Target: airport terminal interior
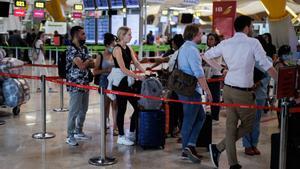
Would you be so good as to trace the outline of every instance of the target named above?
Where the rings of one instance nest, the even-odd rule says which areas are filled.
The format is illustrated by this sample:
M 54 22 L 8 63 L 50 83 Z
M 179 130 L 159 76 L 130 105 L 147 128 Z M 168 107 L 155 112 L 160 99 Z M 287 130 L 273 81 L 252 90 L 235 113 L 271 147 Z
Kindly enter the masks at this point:
M 300 102 L 300 0 L 57 0 L 0 0 L 0 169 L 91 169 L 95 168 L 112 169 L 241 169 L 296 169 L 300 154 L 300 115 L 298 115 Z M 236 140 L 236 152 L 229 143 L 230 123 L 232 116 L 229 111 L 244 112 L 245 109 L 256 111 L 251 122 L 251 135 Z M 231 60 L 226 49 L 211 63 L 212 55 L 216 54 L 221 45 L 225 46 L 237 36 L 248 38 L 249 44 L 245 46 L 245 51 L 240 47 L 243 41 L 228 49 L 235 56 L 235 50 L 249 58 Z M 192 75 L 183 71 L 183 75 L 173 77 L 174 72 L 184 68 L 175 58 L 181 56 L 182 49 L 189 53 L 195 52 L 196 57 L 186 59 L 193 77 L 180 83 L 182 76 Z M 256 97 L 255 105 L 236 102 L 226 102 L 228 97 L 225 93 L 236 94 L 223 88 L 238 92 L 246 92 L 252 100 Z M 234 140 L 242 133 L 249 122 L 243 119 L 243 115 L 239 114 L 236 118 Z M 183 93 L 187 90 L 170 83 L 171 79 L 183 85 L 190 85 L 189 80 L 194 82 L 193 95 Z M 213 146 L 226 137 L 227 139 L 225 151 L 221 152 L 219 147 L 214 150 Z M 235 79 L 245 79 L 250 76 L 250 86 L 233 85 L 243 83 Z M 246 52 L 256 45 L 253 55 Z M 116 100 L 110 105 L 105 104 L 108 100 Z M 130 86 L 130 77 L 136 82 Z M 230 77 L 236 81 L 228 84 Z M 132 132 L 131 127 L 136 125 L 136 130 Z M 246 19 L 250 24 L 238 20 Z M 101 94 L 102 89 L 106 89 L 105 94 Z M 196 32 L 191 32 L 196 25 Z M 184 49 L 188 47 L 199 50 Z M 244 128 L 238 131 L 237 126 Z M 125 113 L 123 121 L 121 113 Z M 212 102 L 219 105 L 211 106 Z M 128 52 L 131 57 L 128 62 Z M 238 99 L 245 97 L 237 95 Z M 237 72 L 234 76 L 231 71 Z

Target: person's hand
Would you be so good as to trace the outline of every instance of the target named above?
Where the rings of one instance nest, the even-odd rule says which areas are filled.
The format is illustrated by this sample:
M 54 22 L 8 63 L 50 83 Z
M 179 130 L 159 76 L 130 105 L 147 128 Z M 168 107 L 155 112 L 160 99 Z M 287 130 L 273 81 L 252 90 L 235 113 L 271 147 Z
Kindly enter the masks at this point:
M 151 71 L 153 69 L 151 67 L 147 67 L 146 70 L 147 71 Z
M 137 80 L 141 80 L 141 81 L 145 79 L 145 76 L 139 75 L 137 75 L 136 78 Z
M 209 102 L 213 102 L 213 98 L 211 93 L 210 93 L 208 94 L 207 95 L 207 101 Z

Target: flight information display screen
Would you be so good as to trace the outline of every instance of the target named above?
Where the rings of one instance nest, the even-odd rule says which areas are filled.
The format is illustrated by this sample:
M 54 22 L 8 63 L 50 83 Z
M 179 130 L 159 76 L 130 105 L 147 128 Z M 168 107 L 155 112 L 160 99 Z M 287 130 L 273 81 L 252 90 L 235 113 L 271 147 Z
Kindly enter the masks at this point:
M 126 3 L 126 7 L 129 8 L 138 8 L 139 6 L 139 0 L 127 0 L 125 1 Z
M 95 8 L 94 0 L 83 0 L 84 9 L 87 10 L 94 10 Z
M 111 3 L 111 8 L 114 9 L 123 8 L 123 1 L 121 0 L 112 0 L 110 1 Z
M 87 17 L 86 19 L 85 17 L 84 24 L 84 29 L 86 36 L 86 42 L 90 44 L 95 44 L 96 42 L 96 22 L 94 17 Z
M 98 27 L 97 29 L 98 33 L 98 43 L 103 43 L 104 41 L 104 34 L 108 32 L 109 32 L 109 17 L 107 16 L 103 16 L 99 18 L 98 19 L 97 23 Z
M 99 9 L 108 9 L 108 1 L 106 0 L 96 0 L 96 7 Z

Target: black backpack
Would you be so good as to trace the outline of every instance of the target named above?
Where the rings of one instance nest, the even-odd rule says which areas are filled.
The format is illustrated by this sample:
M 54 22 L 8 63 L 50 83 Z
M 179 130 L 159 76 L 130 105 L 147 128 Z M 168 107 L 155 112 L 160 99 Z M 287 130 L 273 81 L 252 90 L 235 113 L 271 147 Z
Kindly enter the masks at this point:
M 67 50 L 63 51 L 65 52 L 62 52 L 60 56 L 58 58 L 58 62 L 57 60 L 58 66 L 58 74 L 60 78 L 66 79 L 66 56 Z

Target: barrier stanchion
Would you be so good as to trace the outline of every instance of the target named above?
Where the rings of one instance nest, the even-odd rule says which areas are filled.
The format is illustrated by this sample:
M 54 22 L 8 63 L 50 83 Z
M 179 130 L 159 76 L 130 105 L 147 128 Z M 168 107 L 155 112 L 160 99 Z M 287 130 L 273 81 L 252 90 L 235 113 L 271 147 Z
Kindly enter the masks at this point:
M 6 122 L 2 120 L 0 120 L 0 125 L 4 125 Z
M 45 139 L 54 138 L 55 136 L 55 134 L 50 132 L 46 132 L 46 79 L 45 75 L 42 75 L 41 78 L 41 88 L 42 92 L 41 94 L 42 110 L 42 116 L 41 114 L 42 119 L 43 127 L 42 125 L 43 131 L 38 133 L 34 133 L 32 136 L 32 138 L 39 139 Z
M 57 66 L 58 64 L 58 48 L 56 46 L 56 61 L 55 62 Z
M 286 169 L 286 157 L 287 145 L 288 129 L 287 120 L 289 105 L 289 103 L 285 97 L 281 106 L 282 107 L 281 112 L 281 122 L 280 139 L 280 148 L 279 165 L 279 169 Z
M 18 59 L 18 47 L 16 47 L 15 50 L 16 59 Z
M 49 59 L 50 65 L 52 62 L 52 53 L 50 48 L 49 50 Z
M 115 164 L 118 161 L 114 158 L 110 157 L 106 157 L 106 125 L 105 109 L 104 107 L 105 103 L 104 92 L 102 86 L 100 89 L 100 156 L 89 159 L 89 164 L 95 165 L 98 166 L 106 166 Z
M 65 108 L 64 107 L 64 87 L 63 86 L 65 85 L 61 84 L 60 85 L 60 108 L 54 109 L 53 110 L 53 111 L 58 112 L 65 112 L 69 110 Z

